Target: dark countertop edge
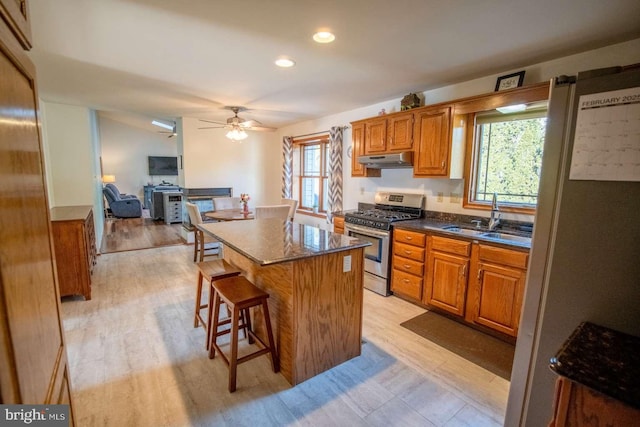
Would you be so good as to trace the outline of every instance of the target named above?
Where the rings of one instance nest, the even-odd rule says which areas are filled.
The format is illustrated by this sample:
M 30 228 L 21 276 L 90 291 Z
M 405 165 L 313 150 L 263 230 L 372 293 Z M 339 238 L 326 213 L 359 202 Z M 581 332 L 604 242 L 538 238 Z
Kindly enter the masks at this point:
M 403 229 L 411 231 L 428 232 L 436 232 L 449 237 L 471 241 L 475 240 L 489 243 L 530 250 L 532 243 L 519 242 L 481 236 L 469 236 L 457 232 L 445 230 L 444 227 L 455 226 L 459 226 L 463 228 L 471 228 L 467 224 L 463 224 L 453 221 L 438 221 L 431 219 L 416 219 L 418 220 L 399 221 L 392 224 L 394 229 Z M 506 230 L 495 230 L 498 232 L 503 232 L 511 234 L 524 235 L 516 233 L 510 233 Z M 488 233 L 490 231 L 484 230 Z
M 640 409 L 640 386 L 638 386 L 637 378 L 640 371 L 640 357 L 637 352 L 640 345 L 640 337 L 631 335 L 589 322 L 582 322 L 572 333 L 549 363 L 550 369 L 559 375 L 589 388 L 604 395 L 624 403 L 636 409 Z
M 299 260 L 332 253 L 347 251 L 353 249 L 362 248 L 373 245 L 369 242 L 366 242 L 351 238 L 353 240 L 358 241 L 362 243 L 355 243 L 350 246 L 326 250 L 312 254 L 302 254 L 288 257 L 283 259 L 265 260 L 259 260 L 244 251 L 235 245 L 230 243 L 225 239 L 218 237 L 220 236 L 213 235 L 210 231 L 203 229 L 202 231 L 211 235 L 212 235 L 220 242 L 259 265 L 263 266 L 276 264 Z

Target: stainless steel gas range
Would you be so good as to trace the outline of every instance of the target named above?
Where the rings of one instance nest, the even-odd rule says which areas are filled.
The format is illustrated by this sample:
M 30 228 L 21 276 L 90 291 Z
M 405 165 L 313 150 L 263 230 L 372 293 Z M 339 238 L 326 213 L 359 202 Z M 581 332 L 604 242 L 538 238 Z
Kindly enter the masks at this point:
M 421 218 L 425 196 L 419 194 L 383 192 L 376 192 L 375 197 L 375 205 L 370 209 L 354 211 L 345 213 L 345 233 L 373 244 L 365 249 L 365 271 L 384 279 L 384 284 L 373 283 L 370 287 L 367 282 L 364 286 L 375 292 L 385 296 L 390 294 L 390 287 L 388 275 L 390 264 L 390 253 L 392 226 L 392 222 Z

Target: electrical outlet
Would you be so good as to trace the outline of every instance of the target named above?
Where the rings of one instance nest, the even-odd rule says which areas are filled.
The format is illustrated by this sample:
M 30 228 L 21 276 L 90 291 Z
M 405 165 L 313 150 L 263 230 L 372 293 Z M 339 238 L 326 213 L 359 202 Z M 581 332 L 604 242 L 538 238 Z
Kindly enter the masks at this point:
M 437 202 L 443 202 L 443 192 L 438 192 L 437 195 Z
M 351 259 L 351 255 L 349 255 L 343 257 L 343 272 L 350 272 L 351 270 L 351 264 L 352 260 Z
M 451 192 L 453 193 L 450 193 L 450 203 L 459 203 L 460 201 L 460 194 Z
M 364 187 L 360 187 L 360 195 L 364 195 L 365 189 Z

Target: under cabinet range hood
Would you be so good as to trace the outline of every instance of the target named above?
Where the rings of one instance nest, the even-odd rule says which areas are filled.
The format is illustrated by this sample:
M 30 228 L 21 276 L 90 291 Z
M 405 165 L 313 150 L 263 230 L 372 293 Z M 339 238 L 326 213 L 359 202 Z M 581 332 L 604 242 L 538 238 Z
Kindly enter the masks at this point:
M 358 156 L 358 162 L 368 168 L 376 169 L 393 168 L 411 168 L 413 165 L 413 152 L 409 151 L 403 152 L 385 154 L 364 156 Z

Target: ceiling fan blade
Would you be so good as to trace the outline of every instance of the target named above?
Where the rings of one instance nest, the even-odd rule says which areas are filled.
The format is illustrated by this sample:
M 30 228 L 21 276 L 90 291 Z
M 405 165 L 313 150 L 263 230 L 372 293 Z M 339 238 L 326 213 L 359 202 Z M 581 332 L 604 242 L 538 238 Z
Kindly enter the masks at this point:
M 278 129 L 276 128 L 264 126 L 252 126 L 250 127 L 246 127 L 246 129 L 254 131 L 259 131 L 272 132 Z
M 226 126 L 214 126 L 202 127 L 197 128 L 199 129 L 214 129 L 227 128 L 228 126 L 224 125 Z
M 224 122 L 217 121 L 202 119 L 198 119 L 201 121 L 209 123 L 217 124 L 221 125 L 225 125 L 228 123 Z

